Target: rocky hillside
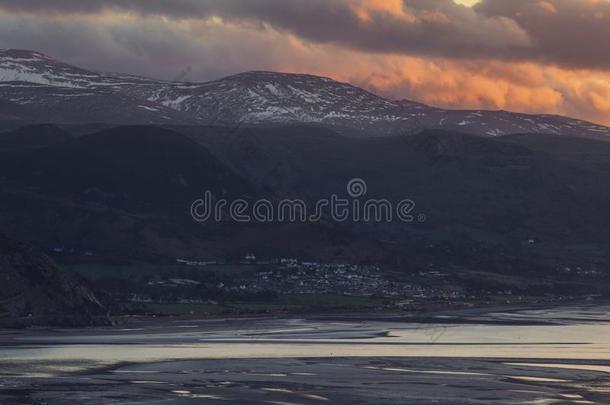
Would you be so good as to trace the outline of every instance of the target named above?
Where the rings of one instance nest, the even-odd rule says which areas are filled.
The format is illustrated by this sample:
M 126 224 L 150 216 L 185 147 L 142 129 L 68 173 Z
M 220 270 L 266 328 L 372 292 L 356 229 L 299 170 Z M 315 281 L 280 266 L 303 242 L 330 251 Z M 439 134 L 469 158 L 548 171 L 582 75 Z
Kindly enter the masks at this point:
M 94 294 L 84 282 L 72 275 L 66 274 L 58 270 L 50 258 L 28 245 L 8 239 L 0 235 L 0 326 L 56 325 L 79 326 L 108 323 L 105 310 Z

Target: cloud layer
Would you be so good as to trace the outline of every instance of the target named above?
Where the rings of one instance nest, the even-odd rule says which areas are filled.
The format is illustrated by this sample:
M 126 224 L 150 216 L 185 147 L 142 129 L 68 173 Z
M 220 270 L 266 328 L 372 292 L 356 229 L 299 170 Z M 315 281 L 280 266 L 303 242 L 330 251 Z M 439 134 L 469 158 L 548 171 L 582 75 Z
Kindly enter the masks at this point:
M 467 7 L 450 0 L 207 0 L 53 0 L 0 0 L 0 46 L 35 49 L 92 69 L 122 71 L 171 79 L 206 80 L 241 71 L 257 69 L 309 72 L 351 81 L 395 98 L 409 98 L 448 107 L 465 108 L 501 108 L 523 111 L 567 114 L 610 124 L 610 0 L 483 0 L 473 7 Z

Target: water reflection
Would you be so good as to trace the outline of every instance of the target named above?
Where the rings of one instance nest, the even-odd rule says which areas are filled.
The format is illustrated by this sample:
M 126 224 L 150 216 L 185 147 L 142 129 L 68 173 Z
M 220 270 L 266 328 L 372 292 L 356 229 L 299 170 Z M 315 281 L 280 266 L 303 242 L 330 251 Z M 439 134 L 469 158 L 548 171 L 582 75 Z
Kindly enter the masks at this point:
M 80 361 L 104 365 L 122 362 L 151 362 L 181 359 L 315 358 L 328 357 L 433 357 L 527 359 L 555 359 L 610 360 L 610 323 L 603 322 L 608 313 L 607 308 L 561 309 L 486 314 L 482 319 L 495 318 L 543 320 L 548 324 L 516 325 L 462 324 L 452 323 L 418 324 L 401 322 L 349 321 L 326 321 L 299 319 L 261 319 L 243 320 L 171 322 L 141 327 L 30 334 L 26 333 L 12 338 L 0 347 L 0 359 L 4 362 L 71 362 Z M 599 367 L 598 371 L 610 372 L 609 367 Z M 556 319 L 558 324 L 549 324 L 549 319 Z

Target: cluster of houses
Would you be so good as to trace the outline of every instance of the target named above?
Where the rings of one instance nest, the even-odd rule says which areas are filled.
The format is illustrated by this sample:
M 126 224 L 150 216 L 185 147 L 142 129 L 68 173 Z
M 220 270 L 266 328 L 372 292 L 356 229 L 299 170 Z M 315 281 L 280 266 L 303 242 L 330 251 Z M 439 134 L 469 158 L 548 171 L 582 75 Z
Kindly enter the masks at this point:
M 239 281 L 243 288 L 253 291 L 275 291 L 279 293 L 296 294 L 334 294 L 360 296 L 376 296 L 386 298 L 395 298 L 410 297 L 424 299 L 456 299 L 465 298 L 462 292 L 450 287 L 428 287 L 417 283 L 389 280 L 378 266 L 370 265 L 338 264 L 329 264 L 314 262 L 303 262 L 293 259 L 281 259 L 277 267 L 256 273 Z
M 468 292 L 453 280 L 450 274 L 432 268 L 396 278 L 390 276 L 378 266 L 374 265 L 341 263 L 326 263 L 315 261 L 307 261 L 288 257 L 265 260 L 258 260 L 255 255 L 249 253 L 239 260 L 240 264 L 253 266 L 241 272 L 225 276 L 215 270 L 216 277 L 205 278 L 205 269 L 200 269 L 203 273 L 194 280 L 179 277 L 153 280 L 147 283 L 150 295 L 160 287 L 165 291 L 174 291 L 171 295 L 183 301 L 206 302 L 212 297 L 225 297 L 222 299 L 238 299 L 244 295 L 255 296 L 272 292 L 279 295 L 307 294 L 312 295 L 340 295 L 381 298 L 390 300 L 398 306 L 407 308 L 427 303 L 458 303 L 467 304 L 482 300 L 498 300 L 509 303 L 527 299 L 511 289 L 501 289 L 490 291 Z M 224 261 L 177 259 L 176 262 L 182 265 L 199 267 L 224 264 Z M 582 275 L 595 276 L 597 272 L 578 268 L 560 267 L 560 271 Z M 148 295 L 144 294 L 136 299 L 149 299 Z
M 415 274 L 409 282 L 388 279 L 380 267 L 373 265 L 360 265 L 345 263 L 324 263 L 316 261 L 310 261 L 289 257 L 282 257 L 265 260 L 259 260 L 254 253 L 247 253 L 238 263 L 244 265 L 258 265 L 262 270 L 253 272 L 245 272 L 239 278 L 215 286 L 217 290 L 257 292 L 274 291 L 280 294 L 333 294 L 359 296 L 374 296 L 395 299 L 409 298 L 418 300 L 423 299 L 461 300 L 466 298 L 464 292 L 459 288 L 443 282 L 448 274 L 432 270 Z M 177 263 L 187 266 L 205 266 L 223 264 L 221 260 L 200 260 L 176 259 Z M 157 286 L 177 286 L 174 282 L 167 280 L 161 282 L 157 281 Z
M 596 269 L 584 269 L 579 266 L 560 266 L 556 269 L 561 273 L 568 274 L 573 274 L 578 276 L 591 277 L 602 277 L 604 273 Z

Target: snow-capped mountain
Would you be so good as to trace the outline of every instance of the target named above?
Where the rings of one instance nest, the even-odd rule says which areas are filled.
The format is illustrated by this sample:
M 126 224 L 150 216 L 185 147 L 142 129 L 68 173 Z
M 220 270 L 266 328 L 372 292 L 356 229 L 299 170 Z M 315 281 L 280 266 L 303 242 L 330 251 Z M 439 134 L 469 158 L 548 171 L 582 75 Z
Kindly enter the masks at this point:
M 414 133 L 426 129 L 447 129 L 489 136 L 497 136 L 516 133 L 547 133 L 580 136 L 610 136 L 610 128 L 575 119 L 557 116 L 520 114 L 501 111 L 475 111 L 445 110 L 410 101 L 389 100 L 354 86 L 318 76 L 269 72 L 248 72 L 205 83 L 171 82 L 126 75 L 93 72 L 63 63 L 37 52 L 22 50 L 0 50 L 0 120 L 21 120 L 31 122 L 196 125 L 276 125 L 309 124 L 331 127 L 347 135 L 394 135 Z

